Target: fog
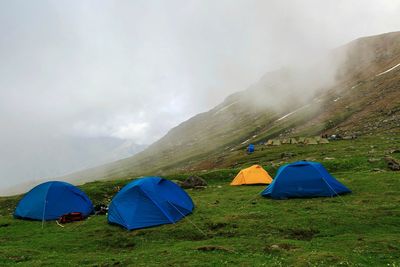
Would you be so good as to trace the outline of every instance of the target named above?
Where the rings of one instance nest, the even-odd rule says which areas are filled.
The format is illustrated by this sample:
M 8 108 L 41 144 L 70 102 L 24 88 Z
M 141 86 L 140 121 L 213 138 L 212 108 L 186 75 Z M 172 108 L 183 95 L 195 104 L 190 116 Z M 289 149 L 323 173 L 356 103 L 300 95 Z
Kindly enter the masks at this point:
M 317 1 L 252 1 L 246 0 L 190 1 L 21 1 L 0 1 L 0 194 L 6 194 L 8 189 L 20 183 L 57 176 L 115 159 L 106 156 L 109 142 L 128 141 L 142 147 L 160 138 L 170 129 L 185 120 L 218 104 L 230 94 L 248 88 L 268 72 L 290 66 L 298 68 L 302 63 L 315 60 L 331 49 L 359 37 L 400 30 L 400 3 L 396 1 L 337 0 Z M 99 148 L 88 147 L 86 140 L 99 140 Z M 115 158 L 127 156 L 122 153 Z

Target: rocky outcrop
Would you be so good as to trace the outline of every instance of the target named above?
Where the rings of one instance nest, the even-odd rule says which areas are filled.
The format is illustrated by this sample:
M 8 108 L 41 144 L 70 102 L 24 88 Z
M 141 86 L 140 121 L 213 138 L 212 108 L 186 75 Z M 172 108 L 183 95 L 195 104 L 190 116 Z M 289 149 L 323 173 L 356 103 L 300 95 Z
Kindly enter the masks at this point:
M 386 155 L 385 160 L 387 163 L 388 168 L 391 170 L 396 171 L 400 171 L 400 162 L 397 160 L 391 157 L 387 156 Z
M 194 188 L 203 187 L 207 186 L 207 182 L 203 179 L 201 177 L 195 176 L 191 176 L 184 180 L 184 181 L 179 183 L 180 186 L 185 189 Z

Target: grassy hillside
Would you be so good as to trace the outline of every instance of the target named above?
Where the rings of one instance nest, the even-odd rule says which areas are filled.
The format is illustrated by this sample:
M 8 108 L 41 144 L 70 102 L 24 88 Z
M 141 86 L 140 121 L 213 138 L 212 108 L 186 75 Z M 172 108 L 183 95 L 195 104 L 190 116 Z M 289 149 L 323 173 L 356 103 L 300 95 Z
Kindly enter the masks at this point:
M 400 195 L 400 173 L 389 170 L 381 157 L 388 155 L 400 159 L 400 154 L 392 151 L 400 147 L 400 136 L 396 134 L 362 138 L 354 140 L 333 142 L 329 144 L 312 146 L 290 145 L 259 149 L 251 156 L 239 151 L 220 165 L 235 163 L 235 167 L 205 171 L 191 171 L 208 181 L 209 186 L 202 190 L 188 190 L 196 206 L 193 214 L 175 224 L 128 232 L 116 226 L 108 225 L 105 216 L 93 216 L 85 221 L 66 225 L 63 229 L 54 222 L 47 222 L 42 230 L 40 222 L 15 220 L 11 215 L 19 197 L 0 198 L 0 265 L 41 266 L 67 265 L 112 266 L 116 265 L 149 266 L 212 266 L 229 265 L 252 266 L 400 266 Z M 332 198 L 294 199 L 277 201 L 263 198 L 258 194 L 265 186 L 246 186 L 234 187 L 227 185 L 241 167 L 256 163 L 263 164 L 273 175 L 280 164 L 300 159 L 319 159 L 342 182 L 353 190 L 353 194 Z M 90 182 L 82 186 L 95 203 L 106 203 L 128 180 Z M 170 179 L 182 179 L 190 175 L 190 171 L 165 176 Z M 291 152 L 293 157 L 287 158 L 282 152 Z
M 200 160 L 217 153 L 219 158 L 231 157 L 228 151 L 236 151 L 250 142 L 263 142 L 276 136 L 292 136 L 317 135 L 323 133 L 336 133 L 365 135 L 400 129 L 400 67 L 387 71 L 400 62 L 400 32 L 386 34 L 359 39 L 335 50 L 322 61 L 311 65 L 305 65 L 301 68 L 288 68 L 268 73 L 248 89 L 230 96 L 222 103 L 211 110 L 194 117 L 171 130 L 168 134 L 142 152 L 130 158 L 64 177 L 70 181 L 79 182 L 92 181 L 98 179 L 112 179 L 151 174 L 171 174 L 183 168 L 189 169 L 205 162 Z
M 95 203 L 109 203 L 112 197 L 132 179 L 145 175 L 161 175 L 171 180 L 182 179 L 193 174 L 203 177 L 210 184 L 204 190 L 188 190 L 196 205 L 194 213 L 176 224 L 128 232 L 116 226 L 107 225 L 106 216 L 93 216 L 83 222 L 68 224 L 63 228 L 52 222 L 46 222 L 42 230 L 41 222 L 14 220 L 11 216 L 20 196 L 0 198 L 0 266 L 19 264 L 23 266 L 83 265 L 96 266 L 124 265 L 141 266 L 211 266 L 228 265 L 253 266 L 400 266 L 400 196 L 400 173 L 389 170 L 383 157 L 389 156 L 400 160 L 400 68 L 390 69 L 400 62 L 400 32 L 359 39 L 334 51 L 330 57 L 342 60 L 335 82 L 309 99 L 298 100 L 291 93 L 302 87 L 322 85 L 313 83 L 316 69 L 297 71 L 286 69 L 268 74 L 247 90 L 230 96 L 221 104 L 208 112 L 196 116 L 173 129 L 164 137 L 137 156 L 65 177 L 75 182 L 94 181 L 81 186 Z M 353 194 L 332 198 L 294 199 L 282 201 L 266 199 L 259 196 L 263 186 L 232 187 L 228 185 L 240 168 L 256 164 L 263 165 L 273 176 L 280 165 L 303 159 L 322 162 L 332 174 L 353 190 Z M 271 147 L 260 144 L 271 137 L 308 136 L 321 133 L 359 134 L 360 138 L 317 145 L 286 145 Z M 249 142 L 257 144 L 255 153 L 249 155 L 244 152 Z M 281 90 L 288 91 L 283 102 L 275 94 Z M 281 105 L 272 107 L 263 103 L 271 99 Z M 253 105 L 247 104 L 255 97 L 258 101 Z

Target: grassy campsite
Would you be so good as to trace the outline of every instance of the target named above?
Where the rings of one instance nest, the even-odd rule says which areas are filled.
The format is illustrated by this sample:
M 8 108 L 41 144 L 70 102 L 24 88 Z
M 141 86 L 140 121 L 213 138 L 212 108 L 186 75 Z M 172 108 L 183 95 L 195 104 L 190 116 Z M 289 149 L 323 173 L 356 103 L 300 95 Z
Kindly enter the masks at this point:
M 256 146 L 254 154 L 248 155 L 244 150 L 234 152 L 224 158 L 219 167 L 207 170 L 168 174 L 163 177 L 172 180 L 182 180 L 194 174 L 208 181 L 208 187 L 187 190 L 195 205 L 193 213 L 176 223 L 130 231 L 107 223 L 107 215 L 91 216 L 86 220 L 61 226 L 52 221 L 44 222 L 13 219 L 12 214 L 21 196 L 0 198 L 0 265 L 5 266 L 17 264 L 21 266 L 83 265 L 96 266 L 219 266 L 223 265 L 264 266 L 400 266 L 400 182 L 400 174 L 387 168 L 384 157 L 389 155 L 399 160 L 398 146 L 400 142 L 398 135 L 383 135 L 379 136 L 367 136 L 352 140 L 333 141 L 328 144 L 314 145 L 285 144 L 280 146 Z M 260 164 L 274 177 L 279 165 L 303 159 L 321 162 L 333 176 L 352 190 L 351 194 L 329 198 L 297 198 L 285 200 L 272 200 L 258 195 L 266 186 L 229 186 L 230 182 L 240 170 L 253 164 Z M 111 198 L 131 180 L 115 180 L 90 182 L 81 186 L 94 203 L 109 203 Z M 235 163 L 236 168 L 225 168 L 228 163 Z
M 0 266 L 88 266 L 97 267 L 120 266 L 263 266 L 282 267 L 345 266 L 400 267 L 400 1 L 389 0 L 373 1 L 276 1 L 272 0 L 196 1 L 46 1 L 0 1 Z

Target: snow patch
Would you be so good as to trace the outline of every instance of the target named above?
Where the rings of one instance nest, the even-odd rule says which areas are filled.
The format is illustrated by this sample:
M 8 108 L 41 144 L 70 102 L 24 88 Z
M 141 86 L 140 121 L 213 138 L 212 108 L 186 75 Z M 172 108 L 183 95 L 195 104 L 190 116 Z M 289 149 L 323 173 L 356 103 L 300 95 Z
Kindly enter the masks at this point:
M 317 103 L 322 101 L 322 99 L 318 97 L 314 98 L 313 101 Z
M 306 108 L 307 107 L 311 105 L 309 104 L 306 105 L 301 107 L 287 114 L 276 120 L 277 121 L 283 120 L 284 119 L 301 110 L 302 109 Z
M 235 104 L 239 102 L 240 101 L 236 101 L 222 108 L 215 112 L 212 116 L 214 116 L 221 112 L 222 112 L 230 107 Z
M 248 139 L 241 143 L 242 145 L 248 143 L 246 142 L 250 141 L 250 139 Z
M 400 66 L 400 63 L 387 70 L 383 72 L 376 75 L 377 76 L 379 76 L 387 73 L 395 69 Z

